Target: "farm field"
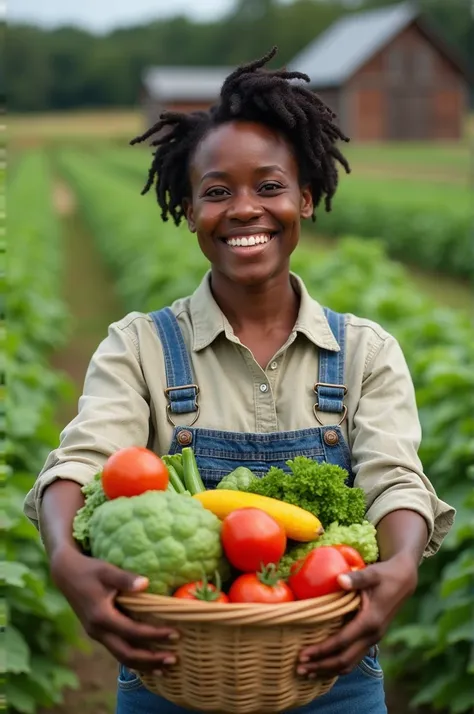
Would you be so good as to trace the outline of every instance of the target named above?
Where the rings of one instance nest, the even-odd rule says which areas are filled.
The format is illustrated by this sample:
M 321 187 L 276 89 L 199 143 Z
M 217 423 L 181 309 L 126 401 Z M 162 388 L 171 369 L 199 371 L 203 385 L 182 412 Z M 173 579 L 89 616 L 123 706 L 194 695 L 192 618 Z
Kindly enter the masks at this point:
M 433 714 L 432 701 L 447 707 L 458 689 L 458 714 L 464 714 L 463 701 L 469 702 L 466 670 L 470 643 L 466 638 L 450 642 L 453 612 L 459 631 L 466 627 L 467 586 L 462 569 L 470 531 L 464 505 L 468 493 L 467 468 L 473 457 L 467 438 L 472 422 L 468 396 L 474 385 L 468 365 L 473 356 L 472 324 L 466 315 L 471 312 L 473 296 L 469 278 L 411 264 L 408 270 L 386 257 L 384 243 L 353 230 L 329 235 L 307 230 L 293 267 L 304 277 L 313 295 L 337 309 L 354 311 L 381 322 L 401 340 L 414 377 L 424 434 L 422 458 L 444 498 L 459 505 L 459 523 L 443 554 L 424 568 L 419 593 L 393 632 L 394 659 L 387 656 L 387 665 L 395 675 L 401 673 L 404 684 L 415 683 L 418 690 L 428 689 L 434 675 L 444 674 L 439 690 L 421 699 L 418 714 Z M 11 183 L 34 152 L 41 150 L 41 164 L 48 167 L 49 183 L 43 202 L 55 217 L 54 240 L 47 222 L 35 233 L 35 266 L 42 267 L 42 256 L 55 271 L 54 291 L 47 287 L 48 279 L 38 282 L 38 271 L 29 272 L 18 251 L 16 270 L 31 287 L 31 306 L 46 305 L 46 296 L 60 313 L 63 336 L 55 335 L 40 343 L 44 364 L 69 376 L 70 384 L 51 402 L 56 405 L 56 422 L 62 424 L 74 415 L 89 358 L 111 322 L 132 309 L 144 310 L 159 306 L 191 291 L 207 267 L 193 241 L 186 243 L 186 250 L 176 250 L 189 236 L 170 225 L 162 226 L 153 196 L 140 197 L 148 165 L 148 152 L 126 147 L 126 140 L 142 130 L 137 112 L 125 112 L 114 117 L 89 113 L 67 117 L 21 118 L 10 132 L 15 166 Z M 369 201 L 377 190 L 396 217 L 410 206 L 425 227 L 445 202 L 450 206 L 439 240 L 453 241 L 455 223 L 464 219 L 468 211 L 469 154 L 465 146 L 396 146 L 351 147 L 349 155 L 354 164 L 353 190 L 358 202 Z M 99 646 L 85 652 L 74 650 L 72 666 L 79 679 L 80 689 L 67 691 L 64 704 L 39 708 L 40 714 L 112 714 L 116 665 Z M 408 714 L 408 694 L 395 686 L 390 701 L 390 714 Z M 50 427 L 40 455 L 57 439 L 58 427 L 53 427 L 50 411 L 43 415 Z M 19 197 L 8 208 L 15 217 L 23 213 Z M 37 335 L 48 334 L 46 311 Z M 433 582 L 439 590 L 437 608 L 433 608 Z M 433 651 L 432 660 L 422 658 L 430 647 Z M 37 438 L 46 438 L 44 422 Z M 18 190 L 10 196 L 23 196 Z

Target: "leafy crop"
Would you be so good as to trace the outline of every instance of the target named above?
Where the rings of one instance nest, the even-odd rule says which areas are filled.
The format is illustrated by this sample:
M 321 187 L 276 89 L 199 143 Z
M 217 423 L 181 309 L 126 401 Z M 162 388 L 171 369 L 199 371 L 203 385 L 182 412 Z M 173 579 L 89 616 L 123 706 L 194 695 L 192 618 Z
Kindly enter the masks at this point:
M 65 381 L 48 367 L 47 360 L 52 350 L 60 345 L 66 334 L 66 315 L 59 294 L 61 262 L 60 234 L 51 203 L 51 187 L 45 157 L 40 152 L 31 152 L 20 160 L 8 190 L 9 211 L 8 334 L 5 342 L 7 386 L 5 411 L 7 439 L 5 443 L 7 488 L 2 503 L 6 529 L 4 574 L 7 624 L 5 643 L 7 672 L 6 695 L 11 710 L 31 714 L 40 706 L 49 706 L 61 701 L 61 691 L 66 686 L 75 686 L 76 678 L 65 665 L 68 645 L 77 643 L 76 620 L 66 602 L 51 582 L 44 550 L 36 530 L 23 516 L 23 500 L 50 450 L 57 441 L 57 430 L 54 425 L 54 406 L 67 387 Z

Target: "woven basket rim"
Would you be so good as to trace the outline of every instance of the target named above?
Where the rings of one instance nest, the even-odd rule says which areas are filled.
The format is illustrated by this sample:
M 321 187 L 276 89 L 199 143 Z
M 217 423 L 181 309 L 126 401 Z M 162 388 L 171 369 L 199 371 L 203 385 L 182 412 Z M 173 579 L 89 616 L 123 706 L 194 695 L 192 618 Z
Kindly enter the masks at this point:
M 220 624 L 239 625 L 249 624 L 258 625 L 298 624 L 322 622 L 343 615 L 356 609 L 360 602 L 359 593 L 352 591 L 340 591 L 332 594 L 310 599 L 277 604 L 241 603 L 224 603 L 188 600 L 146 593 L 123 593 L 117 597 L 117 603 L 130 612 L 154 614 L 167 619 L 191 622 L 204 622 Z

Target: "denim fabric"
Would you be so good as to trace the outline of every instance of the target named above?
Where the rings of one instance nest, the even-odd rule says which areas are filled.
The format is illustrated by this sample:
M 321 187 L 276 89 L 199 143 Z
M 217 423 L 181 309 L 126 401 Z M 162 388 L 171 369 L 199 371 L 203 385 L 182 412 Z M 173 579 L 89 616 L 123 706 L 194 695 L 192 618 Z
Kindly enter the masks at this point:
M 370 653 L 361 662 L 350 674 L 340 677 L 329 692 L 308 705 L 300 708 L 291 710 L 286 714 L 386 714 L 387 710 L 386 706 L 383 679 L 383 673 L 376 655 Z M 189 711 L 149 692 L 141 683 L 138 676 L 121 666 L 118 682 L 118 694 L 116 714 L 183 714 Z
M 272 465 L 289 472 L 286 462 L 298 455 L 303 455 L 320 462 L 327 462 L 341 466 L 349 472 L 348 485 L 353 485 L 354 477 L 352 471 L 349 450 L 339 427 L 333 426 L 312 428 L 290 432 L 258 433 L 253 434 L 212 430 L 190 427 L 176 427 L 169 453 L 176 453 L 182 450 L 178 437 L 181 431 L 187 432 L 187 445 L 192 445 L 201 475 L 207 488 L 214 488 L 224 476 L 239 466 L 246 466 L 258 476 L 267 472 Z M 330 440 L 328 445 L 323 438 L 327 431 L 336 432 L 338 439 Z
M 348 484 L 352 486 L 354 481 L 349 450 L 339 427 L 332 425 L 278 433 L 241 433 L 190 427 L 175 427 L 169 453 L 178 453 L 183 448 L 180 441 L 193 448 L 201 475 L 207 488 L 214 488 L 224 476 L 238 466 L 246 466 L 257 475 L 262 475 L 273 465 L 288 471 L 287 461 L 301 455 L 338 465 L 349 471 Z M 374 650 L 348 675 L 339 678 L 331 691 L 308 706 L 295 710 L 290 714 L 385 714 L 383 675 Z M 192 383 L 190 362 L 176 318 L 167 309 L 152 314 L 163 347 L 170 399 L 170 412 L 182 413 L 184 404 L 195 412 L 196 405 L 188 405 L 193 396 L 188 391 Z M 318 382 L 323 385 L 315 388 L 319 411 L 333 412 L 339 415 L 343 412 L 343 389 L 345 330 L 344 316 L 326 310 L 329 323 L 341 348 L 340 353 L 321 350 Z M 118 684 L 118 696 L 116 714 L 178 714 L 189 711 L 151 693 L 142 685 L 138 676 L 121 666 Z M 178 405 L 180 387 L 187 387 L 181 394 L 182 402 Z M 314 415 L 309 414 L 307 423 L 314 423 Z M 324 438 L 328 431 L 332 431 L 331 438 Z

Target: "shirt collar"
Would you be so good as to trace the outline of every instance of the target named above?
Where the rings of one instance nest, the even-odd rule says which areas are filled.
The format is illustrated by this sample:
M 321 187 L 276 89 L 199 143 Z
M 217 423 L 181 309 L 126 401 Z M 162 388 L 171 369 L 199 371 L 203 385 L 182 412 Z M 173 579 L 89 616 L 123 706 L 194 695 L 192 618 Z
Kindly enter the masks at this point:
M 236 341 L 231 325 L 216 303 L 210 287 L 210 271 L 208 271 L 200 284 L 191 297 L 190 304 L 190 310 L 194 336 L 193 341 L 193 351 L 199 351 L 210 345 L 221 333 L 225 333 L 226 337 L 232 341 Z M 294 331 L 303 334 L 318 347 L 332 351 L 340 351 L 340 347 L 331 330 L 321 305 L 310 296 L 302 279 L 295 274 L 291 273 L 292 284 L 300 296 L 300 307 Z

